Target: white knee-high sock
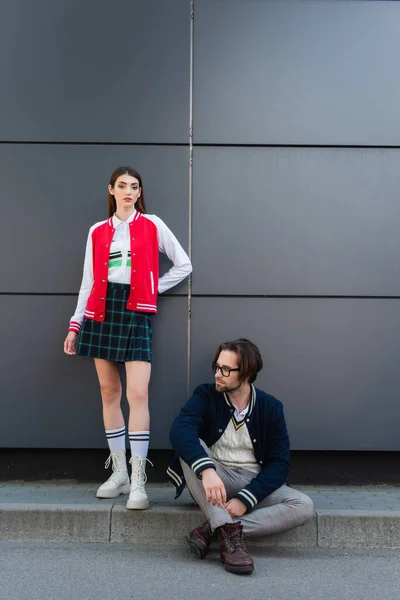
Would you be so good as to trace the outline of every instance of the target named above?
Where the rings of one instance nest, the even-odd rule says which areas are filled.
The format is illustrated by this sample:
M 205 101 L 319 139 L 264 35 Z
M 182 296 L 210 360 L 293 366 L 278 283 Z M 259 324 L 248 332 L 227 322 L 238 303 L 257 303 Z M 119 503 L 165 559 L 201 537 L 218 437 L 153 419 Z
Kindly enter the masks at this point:
M 132 457 L 137 456 L 144 458 L 148 457 L 147 456 L 149 444 L 149 431 L 136 431 L 134 432 L 129 432 L 129 437 L 131 452 Z
M 105 430 L 106 436 L 110 451 L 111 452 L 119 450 L 126 450 L 125 434 L 126 436 L 126 427 L 124 426 L 117 429 L 109 430 Z

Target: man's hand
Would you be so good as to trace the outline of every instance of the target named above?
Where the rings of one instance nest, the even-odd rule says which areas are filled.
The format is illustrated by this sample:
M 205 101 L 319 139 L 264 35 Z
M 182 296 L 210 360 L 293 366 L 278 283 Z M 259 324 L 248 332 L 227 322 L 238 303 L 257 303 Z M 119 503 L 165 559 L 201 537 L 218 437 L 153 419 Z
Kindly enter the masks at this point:
M 225 507 L 231 517 L 239 517 L 243 515 L 244 515 L 247 510 L 246 506 L 243 502 L 236 498 L 233 498 L 227 503 Z
M 206 493 L 207 501 L 212 503 L 212 505 L 217 505 L 222 508 L 225 504 L 227 499 L 226 492 L 224 485 L 222 481 L 213 468 L 207 468 L 202 473 L 202 481 L 204 489 Z

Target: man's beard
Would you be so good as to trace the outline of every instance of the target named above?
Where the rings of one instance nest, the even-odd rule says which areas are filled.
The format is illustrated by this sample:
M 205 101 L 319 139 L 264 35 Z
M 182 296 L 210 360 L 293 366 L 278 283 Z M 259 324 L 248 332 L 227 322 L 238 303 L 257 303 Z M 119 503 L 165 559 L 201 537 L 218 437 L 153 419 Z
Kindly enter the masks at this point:
M 241 387 L 242 383 L 237 383 L 239 384 L 229 386 L 228 384 L 222 383 L 221 384 L 215 383 L 216 392 L 217 391 L 222 393 L 226 392 L 227 393 L 235 391 Z

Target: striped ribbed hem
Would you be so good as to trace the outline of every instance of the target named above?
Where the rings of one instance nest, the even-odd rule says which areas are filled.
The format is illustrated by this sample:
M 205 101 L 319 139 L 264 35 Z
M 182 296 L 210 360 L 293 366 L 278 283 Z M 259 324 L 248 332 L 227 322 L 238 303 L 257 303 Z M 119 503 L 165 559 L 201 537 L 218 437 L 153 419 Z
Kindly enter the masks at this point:
M 254 507 L 258 502 L 258 501 L 255 495 L 247 488 L 244 488 L 235 496 L 245 504 L 247 508 L 254 508 Z
M 109 446 L 110 452 L 119 451 L 126 451 L 126 443 L 125 439 L 126 431 L 126 427 L 125 426 L 115 429 L 109 430 L 105 430 L 107 441 Z
M 130 442 L 139 441 L 149 441 L 150 431 L 145 431 L 147 432 L 129 432 L 129 440 Z
M 77 322 L 73 321 L 71 321 L 69 327 L 68 332 L 72 332 L 79 333 L 81 328 L 81 324 Z
M 134 431 L 129 432 L 129 439 L 132 457 L 138 457 L 146 458 L 148 453 L 149 443 L 150 431 Z
M 157 311 L 157 306 L 153 304 L 139 303 L 137 303 L 136 308 L 138 311 L 147 312 L 152 312 L 156 313 Z
M 121 437 L 125 437 L 126 430 L 125 426 L 123 427 L 118 429 L 112 430 L 105 430 L 106 436 L 108 440 L 111 439 Z
M 213 462 L 208 456 L 205 456 L 201 458 L 194 461 L 191 465 L 191 467 L 195 474 L 199 479 L 201 474 L 205 469 L 212 468 L 216 470 L 215 464 Z
M 84 316 L 89 319 L 91 320 L 95 320 L 95 313 L 92 311 L 85 311 L 85 315 Z M 103 318 L 103 315 L 102 316 Z

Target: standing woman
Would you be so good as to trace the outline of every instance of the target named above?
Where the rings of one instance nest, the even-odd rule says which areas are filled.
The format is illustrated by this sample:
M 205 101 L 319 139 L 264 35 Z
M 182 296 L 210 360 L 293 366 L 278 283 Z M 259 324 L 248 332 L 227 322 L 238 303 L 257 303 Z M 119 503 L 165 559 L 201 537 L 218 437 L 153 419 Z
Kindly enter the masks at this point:
M 97 498 L 114 498 L 123 493 L 129 493 L 127 509 L 147 509 L 149 504 L 145 488 L 146 477 L 145 470 L 149 441 L 150 419 L 148 405 L 148 388 L 151 370 L 152 350 L 152 315 L 157 312 L 157 293 L 162 293 L 181 282 L 192 270 L 189 258 L 173 234 L 159 217 L 146 214 L 143 186 L 140 174 L 129 166 L 118 168 L 112 173 L 108 189 L 109 218 L 90 227 L 86 248 L 83 277 L 75 313 L 70 322 L 69 331 L 64 343 L 64 353 L 93 357 L 99 381 L 102 400 L 105 431 L 110 451 L 106 469 L 112 463 L 113 475 L 97 489 Z M 131 454 L 132 475 L 129 481 L 126 461 L 125 442 L 126 428 L 121 408 L 122 388 L 118 365 L 125 362 L 129 421 L 128 426 Z M 159 251 L 164 252 L 173 263 L 171 269 L 159 279 L 158 274 Z

